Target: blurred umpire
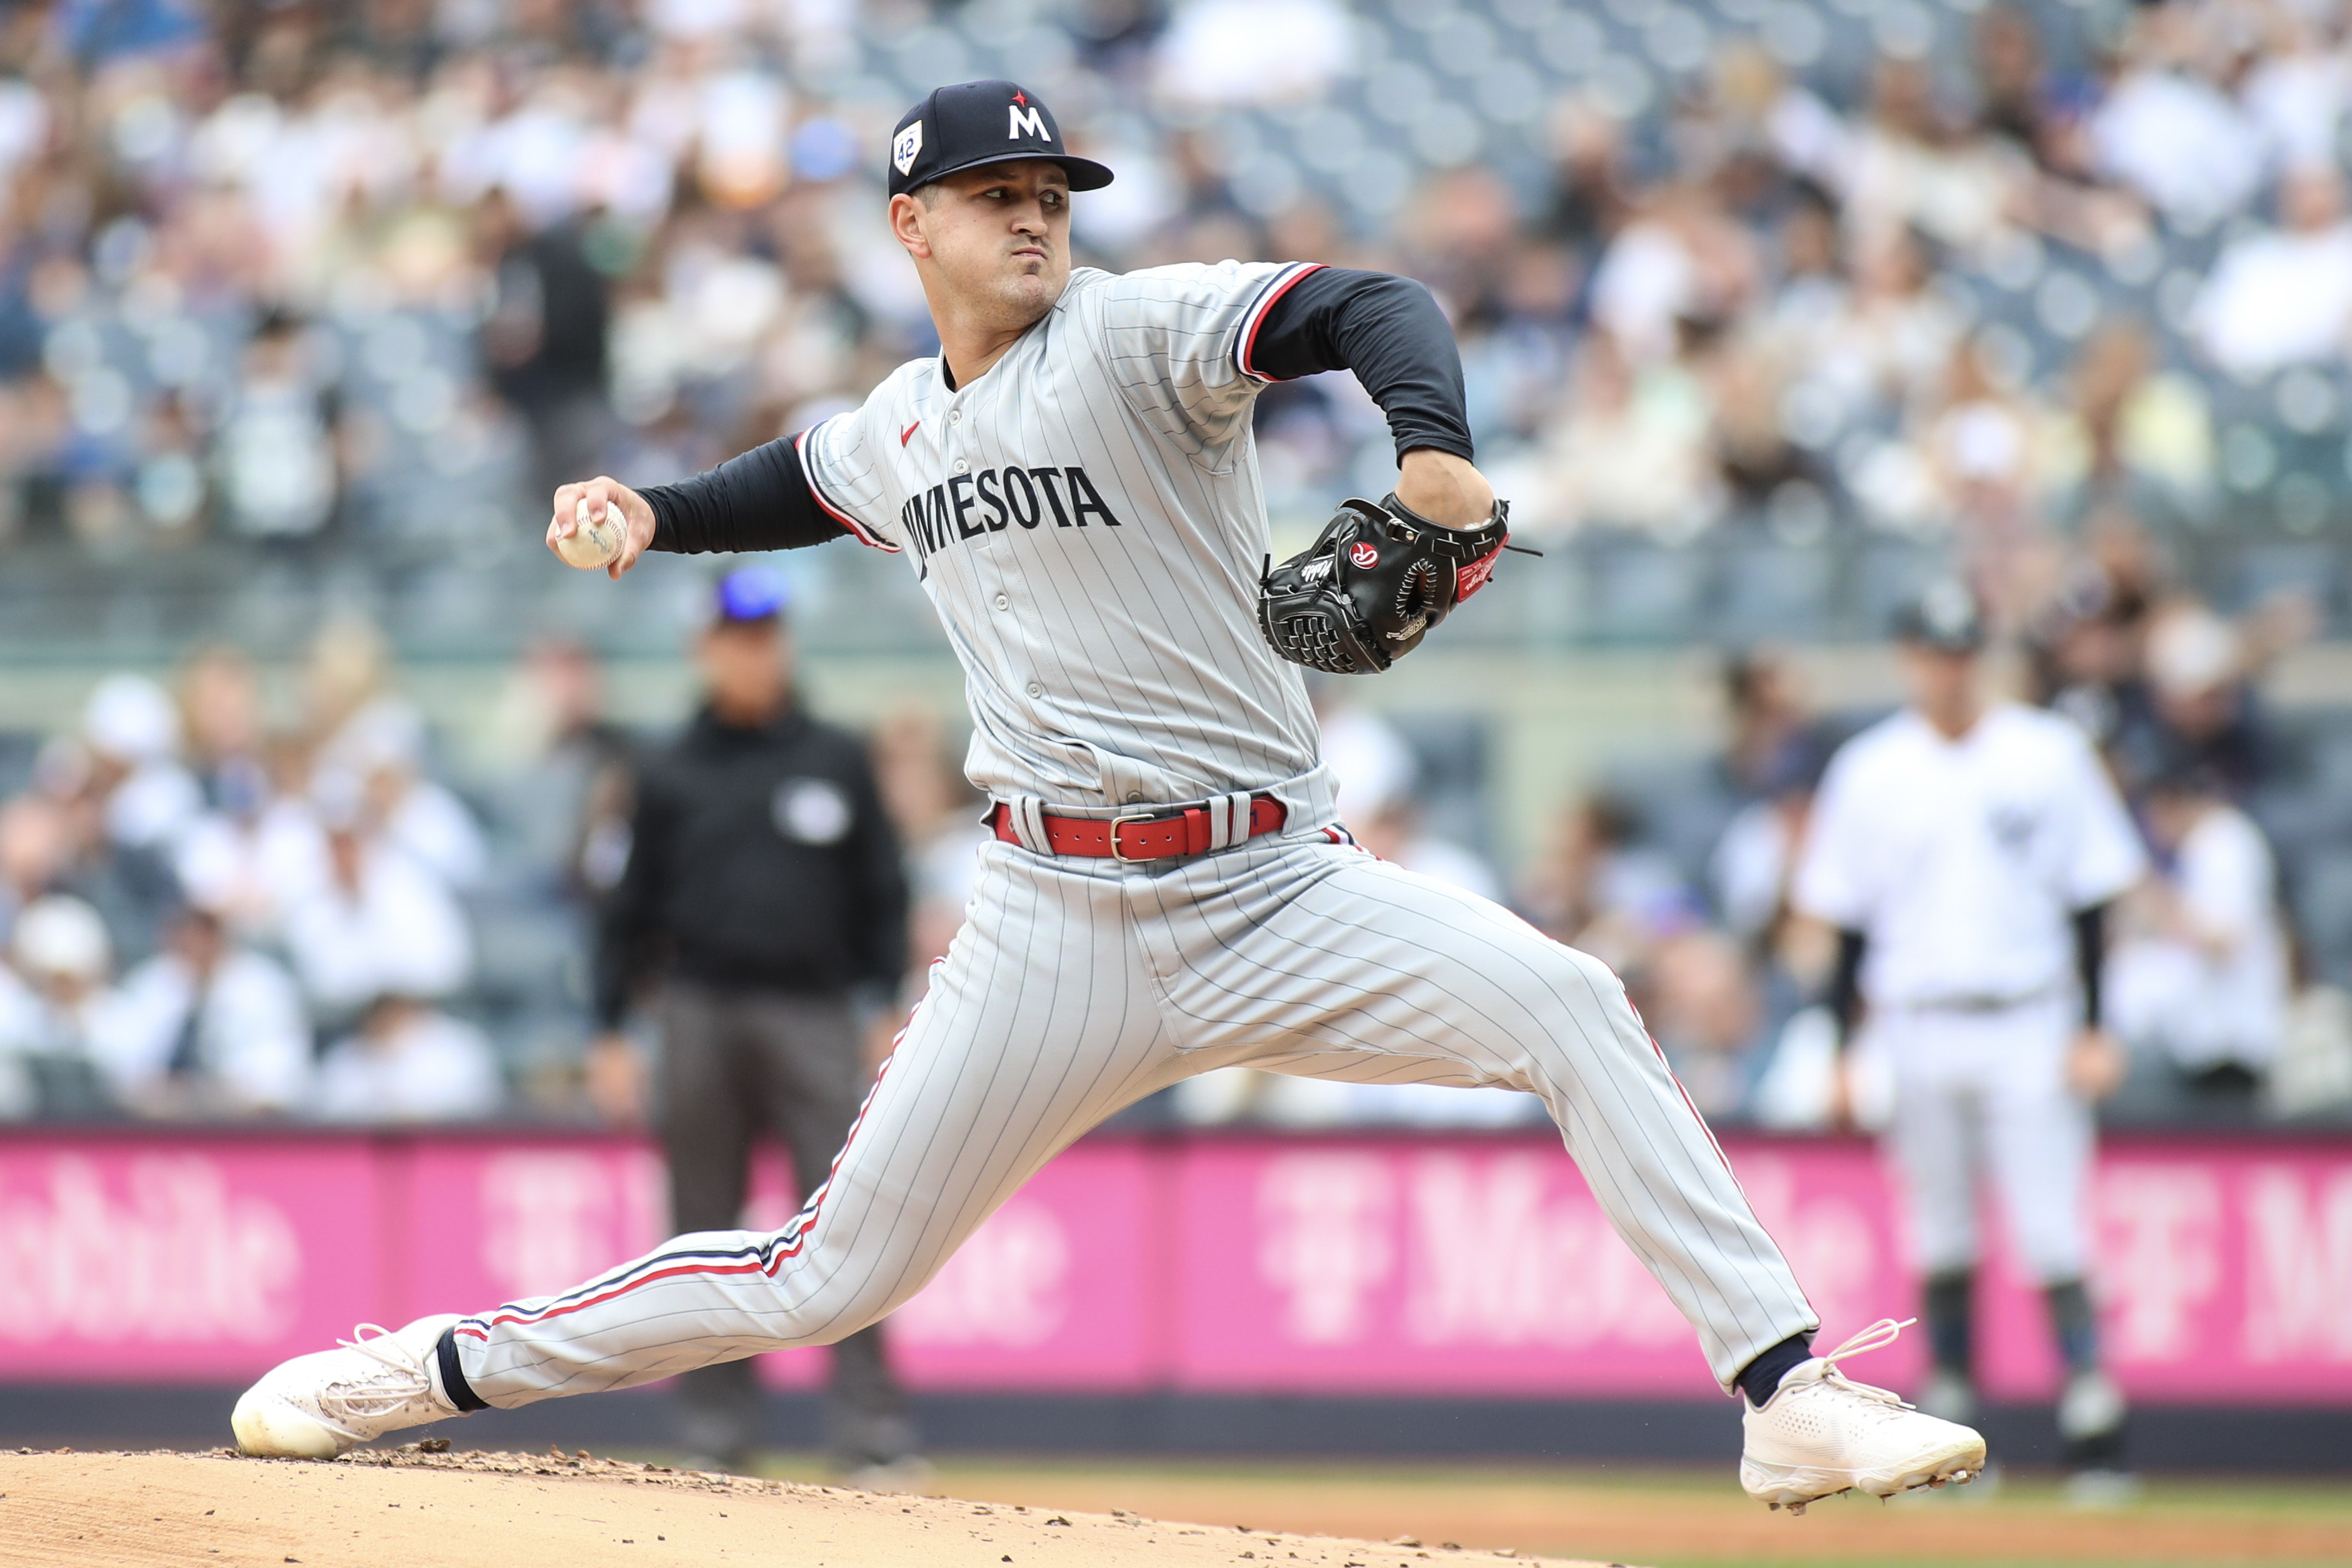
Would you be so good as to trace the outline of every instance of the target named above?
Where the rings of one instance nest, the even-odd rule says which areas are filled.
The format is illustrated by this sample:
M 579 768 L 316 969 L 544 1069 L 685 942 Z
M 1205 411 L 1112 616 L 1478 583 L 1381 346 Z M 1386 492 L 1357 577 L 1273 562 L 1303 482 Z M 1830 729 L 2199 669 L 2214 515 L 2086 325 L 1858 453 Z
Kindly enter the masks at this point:
M 1901 612 L 1895 625 L 1910 705 L 1847 742 L 1833 758 L 1814 806 L 1791 897 L 1799 910 L 1838 929 L 1841 943 L 1832 1002 L 1843 1029 L 1867 1005 L 1869 1041 L 1891 1065 L 1895 1093 L 1887 1140 L 1906 1188 L 1936 1370 L 1919 1405 L 1948 1419 L 1969 1421 L 1975 1406 L 1973 1320 L 1979 1180 L 1997 1192 L 2021 1262 L 2042 1288 L 2067 1376 L 2057 1416 L 2079 1500 L 2105 1502 L 2131 1484 L 2120 1469 L 2124 1399 L 2101 1365 L 2086 1276 L 2090 1261 L 2085 1201 L 2094 1150 L 2093 1104 L 2121 1079 L 2121 1053 L 2102 1027 L 2100 985 L 2105 910 L 2146 869 L 2139 838 L 2092 743 L 2069 719 L 1984 694 L 1982 612 L 1966 584 L 1945 580 Z
M 605 906 L 599 944 L 594 1000 L 603 1034 L 591 1052 L 591 1082 L 608 1113 L 634 1112 L 635 1061 L 618 1026 L 640 983 L 660 975 L 657 1119 L 670 1172 L 674 1231 L 680 1234 L 739 1228 L 752 1141 L 764 1129 L 787 1144 L 803 1198 L 825 1179 L 867 1086 L 852 995 L 863 986 L 895 987 L 904 963 L 908 897 L 898 847 L 860 739 L 807 716 L 795 699 L 782 580 L 762 568 L 745 568 L 723 578 L 696 652 L 705 687 L 703 706 L 680 736 L 642 764 L 626 868 Z M 873 1483 L 917 1464 L 903 1399 L 888 1373 L 878 1325 L 834 1345 L 833 1447 L 843 1470 Z M 696 1454 L 740 1469 L 760 1438 L 761 1404 L 749 1359 L 692 1370 L 679 1379 L 683 1438 Z

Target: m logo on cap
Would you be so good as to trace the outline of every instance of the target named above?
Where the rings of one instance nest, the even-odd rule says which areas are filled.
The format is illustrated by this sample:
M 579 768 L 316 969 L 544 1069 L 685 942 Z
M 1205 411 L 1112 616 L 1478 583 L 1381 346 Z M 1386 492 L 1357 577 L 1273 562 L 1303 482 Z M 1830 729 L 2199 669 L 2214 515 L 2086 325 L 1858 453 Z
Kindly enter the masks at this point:
M 894 165 L 902 176 L 908 172 L 922 146 L 922 121 L 919 119 L 898 134 L 893 143 L 892 155 Z
M 1024 108 L 1019 101 L 1008 107 L 1010 124 L 1007 139 L 1019 139 L 1025 133 L 1048 141 L 1054 140 L 1045 124 L 1039 109 L 1033 104 Z

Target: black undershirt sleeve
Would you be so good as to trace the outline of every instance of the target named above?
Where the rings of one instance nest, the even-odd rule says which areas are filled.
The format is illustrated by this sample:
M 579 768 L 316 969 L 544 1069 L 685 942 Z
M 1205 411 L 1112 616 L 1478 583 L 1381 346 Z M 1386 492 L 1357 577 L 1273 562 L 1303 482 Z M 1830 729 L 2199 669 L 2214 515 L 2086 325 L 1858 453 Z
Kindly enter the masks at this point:
M 2085 1029 L 2100 1029 L 2103 1019 L 2102 975 L 2105 954 L 2106 916 L 2110 904 L 2099 904 L 2075 912 L 2073 922 L 2076 946 L 2076 962 L 2083 1005 L 2083 1024 Z
M 1852 928 L 1840 928 L 1837 932 L 1837 949 L 1826 1001 L 1834 1020 L 1839 1045 L 1842 1050 L 1849 1040 L 1858 1019 L 1860 999 L 1859 977 L 1866 944 L 1864 933 Z
M 656 531 L 649 549 L 675 554 L 803 549 L 841 537 L 848 531 L 818 504 L 802 463 L 795 436 L 769 442 L 678 484 L 646 487 L 639 491 L 656 514 Z
M 1248 350 L 1244 370 L 1282 381 L 1333 370 L 1350 369 L 1387 416 L 1399 455 L 1425 446 L 1473 459 L 1460 355 L 1452 329 L 1427 287 L 1414 280 L 1371 271 L 1322 267 L 1296 281 L 1267 310 Z

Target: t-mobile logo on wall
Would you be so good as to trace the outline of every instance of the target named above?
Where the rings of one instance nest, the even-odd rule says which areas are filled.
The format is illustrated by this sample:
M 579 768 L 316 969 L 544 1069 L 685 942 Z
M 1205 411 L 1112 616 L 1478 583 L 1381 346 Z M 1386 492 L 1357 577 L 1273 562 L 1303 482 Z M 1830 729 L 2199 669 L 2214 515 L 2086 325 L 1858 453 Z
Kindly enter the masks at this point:
M 66 1154 L 19 1165 L 0 1186 L 0 1339 L 188 1345 L 266 1343 L 287 1331 L 294 1316 L 304 1255 L 293 1223 L 280 1207 L 259 1196 L 234 1193 L 218 1162 L 202 1154 L 144 1154 L 107 1160 Z
M 1286 1155 L 1270 1161 L 1258 1185 L 1260 1239 L 1257 1258 L 1262 1276 L 1287 1296 L 1284 1324 L 1286 1338 L 1307 1344 L 1343 1344 L 1360 1338 L 1370 1326 L 1370 1295 L 1389 1279 L 1396 1260 L 1391 1238 L 1395 1191 L 1387 1162 L 1375 1155 L 1352 1153 Z

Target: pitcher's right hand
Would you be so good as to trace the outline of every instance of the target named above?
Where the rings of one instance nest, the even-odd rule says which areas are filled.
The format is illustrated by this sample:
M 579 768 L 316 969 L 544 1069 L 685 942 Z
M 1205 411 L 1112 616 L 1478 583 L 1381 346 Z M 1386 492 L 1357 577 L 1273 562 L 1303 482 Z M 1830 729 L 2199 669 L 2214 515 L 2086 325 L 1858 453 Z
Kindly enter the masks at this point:
M 655 517 L 649 504 L 635 491 L 608 476 L 599 476 L 587 482 L 564 485 L 554 493 L 552 517 L 545 538 L 549 549 L 555 551 L 559 539 L 570 536 L 577 527 L 576 513 L 584 497 L 591 518 L 602 517 L 607 508 L 617 507 L 628 523 L 620 554 L 605 567 L 608 577 L 615 580 L 629 570 L 654 539 Z

